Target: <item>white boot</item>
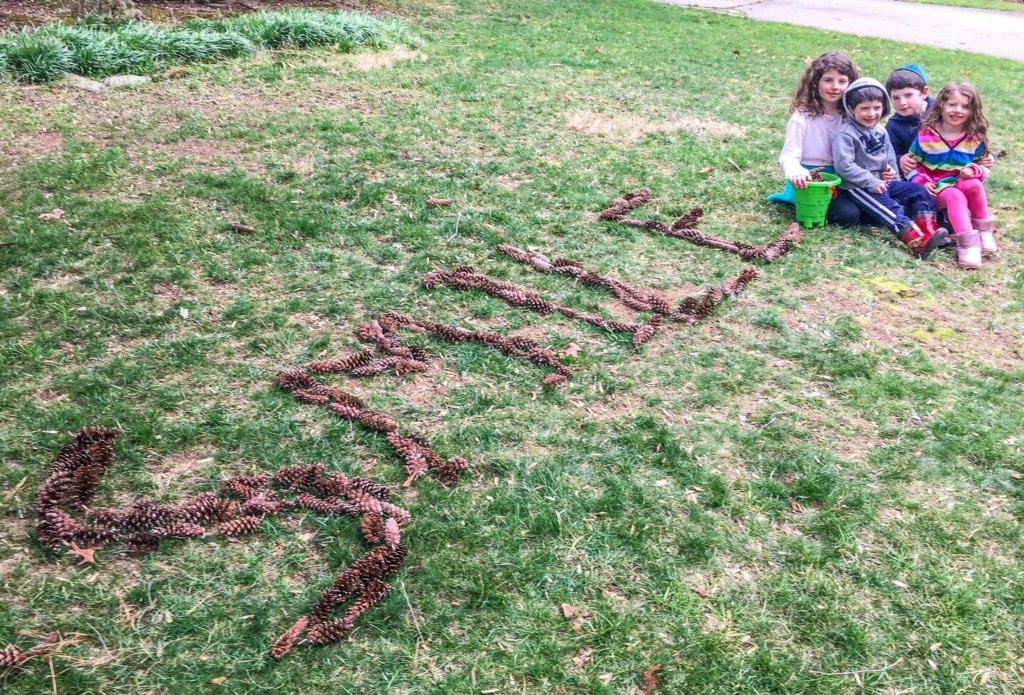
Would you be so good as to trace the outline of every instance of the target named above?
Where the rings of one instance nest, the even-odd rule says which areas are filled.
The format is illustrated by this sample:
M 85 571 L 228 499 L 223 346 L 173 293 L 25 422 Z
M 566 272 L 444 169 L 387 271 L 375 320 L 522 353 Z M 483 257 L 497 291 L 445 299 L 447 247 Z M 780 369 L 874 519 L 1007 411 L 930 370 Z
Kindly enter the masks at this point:
M 994 238 L 994 219 L 991 217 L 979 219 L 972 219 L 972 225 L 979 233 L 981 246 L 981 250 L 983 257 L 988 258 L 995 257 L 998 253 L 998 246 Z
M 972 269 L 977 269 L 982 267 L 982 250 L 979 232 L 973 229 L 956 235 L 957 249 L 957 256 L 958 262 L 961 268 Z

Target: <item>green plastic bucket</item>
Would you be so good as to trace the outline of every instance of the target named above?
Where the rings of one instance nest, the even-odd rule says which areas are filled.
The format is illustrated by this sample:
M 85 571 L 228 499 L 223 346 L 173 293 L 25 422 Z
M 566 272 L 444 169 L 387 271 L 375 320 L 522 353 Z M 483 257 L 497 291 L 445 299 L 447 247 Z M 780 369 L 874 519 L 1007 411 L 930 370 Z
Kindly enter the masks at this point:
M 826 216 L 829 205 L 836 194 L 835 188 L 842 180 L 836 175 L 824 172 L 820 172 L 821 181 L 808 181 L 806 189 L 795 188 L 795 219 L 805 228 L 824 226 L 826 222 Z

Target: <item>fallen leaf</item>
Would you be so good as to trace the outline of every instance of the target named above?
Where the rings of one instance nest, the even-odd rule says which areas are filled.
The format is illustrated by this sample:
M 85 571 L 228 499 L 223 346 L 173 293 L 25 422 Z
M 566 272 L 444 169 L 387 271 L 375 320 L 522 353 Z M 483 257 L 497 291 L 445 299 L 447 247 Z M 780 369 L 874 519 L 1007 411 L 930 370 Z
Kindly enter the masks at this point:
M 54 208 L 51 212 L 39 215 L 39 219 L 47 221 L 56 220 L 61 220 L 65 218 L 66 213 L 62 210 L 58 208 Z
M 593 649 L 590 647 L 583 647 L 572 659 L 573 662 L 577 667 L 582 668 L 588 662 L 592 660 Z
M 788 504 L 791 511 L 798 514 L 802 513 L 805 511 L 802 505 L 798 502 L 794 500 L 789 500 Z
M 189 316 L 189 311 L 186 307 L 181 307 L 179 310 L 179 314 L 183 319 L 187 319 Z
M 452 205 L 455 201 L 451 199 L 442 199 L 440 198 L 428 197 L 425 202 L 426 206 L 431 208 L 438 207 L 444 207 Z
M 690 587 L 691 591 L 699 596 L 705 598 L 709 598 L 713 595 L 711 591 L 707 589 L 700 587 Z
M 557 354 L 562 357 L 575 357 L 579 355 L 581 348 L 578 344 L 574 343 L 570 343 L 567 347 L 557 352 Z
M 80 548 L 73 542 L 71 542 L 67 554 L 75 555 L 81 558 L 79 565 L 95 563 L 94 552 L 100 548 Z
M 892 584 L 898 587 L 898 588 L 905 589 L 909 588 L 907 584 L 899 580 L 894 580 L 893 579 Z
M 705 626 L 712 631 L 719 631 L 729 626 L 729 620 L 721 620 L 712 615 L 708 615 L 705 620 Z
M 577 609 L 571 605 L 566 603 L 562 603 L 560 607 L 564 618 L 569 619 L 573 618 L 577 613 Z
M 642 673 L 642 677 L 644 685 L 643 695 L 652 695 L 656 689 L 661 679 L 657 672 L 661 669 L 661 664 L 654 664 Z
M 711 166 L 709 166 L 701 169 L 699 173 L 704 174 L 709 174 L 714 172 L 715 168 Z
M 610 683 L 614 676 L 610 673 L 604 673 L 599 676 L 599 680 L 606 686 Z
M 252 234 L 256 231 L 255 227 L 237 222 L 229 222 L 229 227 L 235 231 L 246 234 Z
M 227 678 L 223 676 L 211 678 L 209 682 L 216 685 L 221 685 L 226 682 Z

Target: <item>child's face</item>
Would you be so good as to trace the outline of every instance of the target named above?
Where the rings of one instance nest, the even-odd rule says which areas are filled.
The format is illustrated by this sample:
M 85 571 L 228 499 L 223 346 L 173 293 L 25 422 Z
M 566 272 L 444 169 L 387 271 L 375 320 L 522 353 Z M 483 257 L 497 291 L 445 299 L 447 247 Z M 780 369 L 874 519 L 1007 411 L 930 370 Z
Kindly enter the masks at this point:
M 839 103 L 849 84 L 849 78 L 845 75 L 835 70 L 828 70 L 823 74 L 818 83 L 818 92 L 823 102 L 827 106 L 838 106 Z
M 895 112 L 902 116 L 908 116 L 923 115 L 927 107 L 927 103 L 926 99 L 928 92 L 928 86 L 921 90 L 911 87 L 891 91 L 890 96 Z
M 957 128 L 962 127 L 966 122 L 970 115 L 971 102 L 969 97 L 959 92 L 953 91 L 949 95 L 944 101 L 941 107 L 941 114 L 943 123 L 949 126 Z
M 882 117 L 883 113 L 883 102 L 880 100 L 869 100 L 861 102 L 854 107 L 853 112 L 853 116 L 857 123 L 867 128 L 871 128 L 878 124 Z

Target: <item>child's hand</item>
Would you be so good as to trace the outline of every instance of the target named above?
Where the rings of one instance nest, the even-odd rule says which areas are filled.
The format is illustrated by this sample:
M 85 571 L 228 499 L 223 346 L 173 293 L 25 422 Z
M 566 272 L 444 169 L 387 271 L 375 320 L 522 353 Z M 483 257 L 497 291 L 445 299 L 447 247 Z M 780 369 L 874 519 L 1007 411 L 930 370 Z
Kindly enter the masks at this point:
M 927 191 L 933 198 L 937 196 L 937 192 L 935 184 L 931 182 L 925 182 L 924 186 Z
M 805 170 L 802 174 L 796 175 L 789 179 L 792 184 L 796 188 L 800 189 L 804 189 L 807 187 L 807 183 L 810 177 L 810 172 Z
M 959 178 L 964 180 L 976 178 L 980 177 L 980 172 L 976 164 L 969 164 L 962 169 L 959 174 Z
M 984 155 L 978 160 L 978 164 L 988 169 L 992 168 L 996 161 L 995 155 L 994 157 L 990 151 L 986 151 Z
M 900 158 L 899 163 L 900 171 L 906 176 L 913 172 L 916 169 L 917 163 L 913 156 L 909 152 Z
M 891 167 L 887 167 L 885 171 L 882 172 L 881 176 L 881 180 L 887 183 L 895 179 L 896 179 L 896 172 Z
M 875 189 L 875 194 L 881 194 L 885 193 L 888 187 L 888 183 L 884 181 Z

